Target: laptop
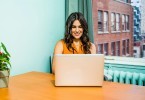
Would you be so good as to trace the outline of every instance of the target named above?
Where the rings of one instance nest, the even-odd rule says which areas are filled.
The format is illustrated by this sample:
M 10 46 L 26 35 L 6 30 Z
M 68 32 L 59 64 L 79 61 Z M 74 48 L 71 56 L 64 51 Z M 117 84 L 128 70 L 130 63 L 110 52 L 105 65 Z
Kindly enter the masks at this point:
M 104 55 L 102 54 L 56 54 L 55 56 L 54 54 L 55 71 L 55 86 L 102 86 L 104 77 Z

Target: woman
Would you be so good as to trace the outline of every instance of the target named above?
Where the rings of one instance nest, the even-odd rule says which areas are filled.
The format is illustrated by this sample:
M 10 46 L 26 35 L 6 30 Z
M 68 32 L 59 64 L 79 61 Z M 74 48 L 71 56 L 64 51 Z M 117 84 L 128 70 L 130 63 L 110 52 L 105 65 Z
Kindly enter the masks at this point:
M 90 42 L 90 40 L 88 36 L 88 25 L 83 15 L 79 12 L 75 12 L 71 14 L 68 18 L 66 22 L 65 36 L 64 39 L 61 40 L 57 42 L 57 43 L 54 50 L 54 54 L 95 54 L 96 52 L 96 48 L 94 44 Z M 52 70 L 54 74 L 55 70 L 54 66 L 55 66 L 53 63 L 53 67 Z

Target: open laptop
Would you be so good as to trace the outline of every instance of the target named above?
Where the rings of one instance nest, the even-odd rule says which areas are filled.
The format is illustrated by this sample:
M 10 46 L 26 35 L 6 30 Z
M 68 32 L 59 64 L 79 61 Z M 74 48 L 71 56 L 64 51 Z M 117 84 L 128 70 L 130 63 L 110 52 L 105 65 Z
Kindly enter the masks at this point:
M 102 86 L 104 77 L 104 55 L 102 54 L 56 54 L 55 56 L 54 54 L 55 71 L 55 86 Z

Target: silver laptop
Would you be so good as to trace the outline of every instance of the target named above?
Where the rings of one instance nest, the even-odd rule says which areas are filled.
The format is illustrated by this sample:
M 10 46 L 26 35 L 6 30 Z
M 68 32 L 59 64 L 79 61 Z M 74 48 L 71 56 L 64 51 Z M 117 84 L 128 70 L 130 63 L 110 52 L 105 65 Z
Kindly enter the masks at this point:
M 104 55 L 102 54 L 56 54 L 54 58 L 55 68 L 55 86 L 102 86 L 104 77 Z

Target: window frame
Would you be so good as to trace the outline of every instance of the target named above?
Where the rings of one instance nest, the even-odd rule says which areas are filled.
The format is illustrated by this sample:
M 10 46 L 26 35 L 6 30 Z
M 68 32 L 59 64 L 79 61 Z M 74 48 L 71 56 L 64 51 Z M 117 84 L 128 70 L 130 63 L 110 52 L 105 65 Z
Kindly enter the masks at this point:
M 125 14 L 122 14 L 122 31 L 125 31 L 126 30 L 125 19 Z
M 109 43 L 104 43 L 104 55 L 108 55 L 109 54 L 108 51 L 109 47 Z
M 103 11 L 99 10 L 98 11 L 98 32 L 103 32 Z
M 112 12 L 111 15 L 111 31 L 116 31 L 116 24 L 115 26 L 116 22 L 116 17 L 114 12 Z
M 109 26 L 108 28 L 109 24 L 109 18 L 108 14 L 109 16 L 108 11 L 104 11 L 103 14 L 104 18 L 103 19 L 103 30 L 104 32 L 108 32 L 109 30 Z
M 116 18 L 116 31 L 120 31 L 120 14 L 118 13 L 115 14 Z
M 98 54 L 103 54 L 103 44 L 98 44 Z
M 126 15 L 125 18 L 125 22 L 126 26 L 125 24 L 126 28 L 126 32 L 127 31 L 131 30 L 129 28 L 129 15 Z

